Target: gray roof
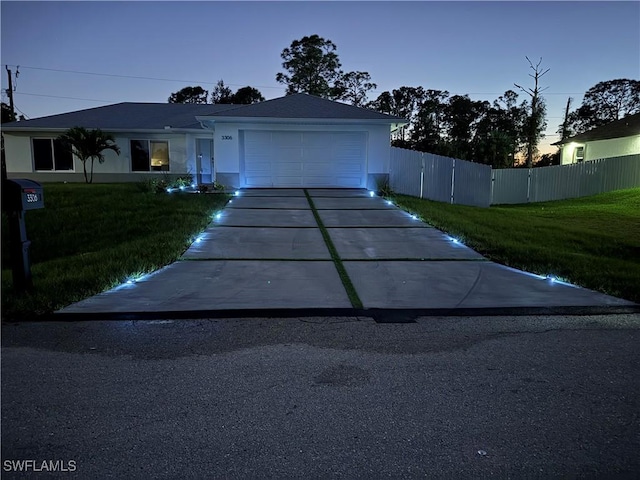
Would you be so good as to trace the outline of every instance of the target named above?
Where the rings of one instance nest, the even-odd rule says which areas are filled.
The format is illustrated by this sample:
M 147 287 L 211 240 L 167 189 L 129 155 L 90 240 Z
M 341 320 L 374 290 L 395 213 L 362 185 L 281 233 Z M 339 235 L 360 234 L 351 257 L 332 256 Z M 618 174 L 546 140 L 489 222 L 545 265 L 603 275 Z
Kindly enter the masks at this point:
M 250 105 L 238 106 L 234 109 L 213 113 L 211 117 L 248 117 L 261 118 L 259 117 L 297 119 L 339 119 L 362 120 L 381 120 L 396 123 L 407 122 L 402 118 L 380 113 L 373 110 L 354 106 L 302 93 L 297 93 Z
M 165 126 L 181 129 L 198 129 L 202 128 L 196 117 L 230 117 L 243 118 L 250 117 L 327 119 L 382 120 L 391 123 L 405 122 L 404 119 L 349 105 L 305 94 L 294 94 L 250 105 L 212 104 L 131 103 L 126 102 L 67 113 L 8 123 L 2 125 L 3 130 L 11 131 L 37 129 L 65 129 L 77 126 L 93 129 L 98 128 L 105 130 L 163 130 Z
M 569 137 L 552 145 L 561 145 L 573 142 L 582 143 L 591 141 L 620 138 L 636 135 L 640 135 L 640 113 L 636 114 L 630 115 L 621 119 L 572 137 Z
M 38 128 L 66 129 L 76 126 L 80 126 L 93 129 L 98 128 L 105 130 L 156 130 L 162 130 L 166 125 L 175 128 L 200 129 L 202 127 L 195 117 L 201 115 L 207 115 L 237 107 L 236 105 L 208 104 L 137 103 L 126 102 L 111 105 L 33 119 L 7 123 L 2 125 L 3 130 L 23 129 Z

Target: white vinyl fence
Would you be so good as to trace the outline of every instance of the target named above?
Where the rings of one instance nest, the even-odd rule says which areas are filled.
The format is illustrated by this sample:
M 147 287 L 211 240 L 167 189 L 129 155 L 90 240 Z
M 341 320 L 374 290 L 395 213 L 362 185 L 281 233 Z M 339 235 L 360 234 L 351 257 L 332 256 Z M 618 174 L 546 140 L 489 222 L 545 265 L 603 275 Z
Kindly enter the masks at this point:
M 462 160 L 404 149 L 391 147 L 391 165 L 389 178 L 390 186 L 395 192 L 427 199 L 455 204 L 459 204 L 486 207 L 490 206 L 491 184 L 491 167 Z
M 450 203 L 486 207 L 492 204 L 511 204 L 548 201 L 587 196 L 614 190 L 640 186 L 640 154 L 589 161 L 577 164 L 529 169 L 493 169 L 489 166 L 452 158 L 393 147 L 391 151 L 390 186 L 395 192 L 422 198 Z

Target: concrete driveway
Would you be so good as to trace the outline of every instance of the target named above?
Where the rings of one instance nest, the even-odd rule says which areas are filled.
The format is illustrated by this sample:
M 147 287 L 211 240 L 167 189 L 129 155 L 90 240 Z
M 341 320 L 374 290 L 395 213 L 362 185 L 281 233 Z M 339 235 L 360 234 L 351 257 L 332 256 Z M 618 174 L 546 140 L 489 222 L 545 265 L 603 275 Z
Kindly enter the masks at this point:
M 64 308 L 59 313 L 116 313 L 212 311 L 281 309 L 350 309 L 353 305 L 344 287 L 304 189 L 252 189 L 240 191 L 180 260 L 132 284 L 126 284 Z M 308 193 L 327 232 L 365 309 L 474 309 L 584 307 L 628 307 L 633 303 L 496 264 L 379 197 L 372 197 L 367 190 L 307 189 Z

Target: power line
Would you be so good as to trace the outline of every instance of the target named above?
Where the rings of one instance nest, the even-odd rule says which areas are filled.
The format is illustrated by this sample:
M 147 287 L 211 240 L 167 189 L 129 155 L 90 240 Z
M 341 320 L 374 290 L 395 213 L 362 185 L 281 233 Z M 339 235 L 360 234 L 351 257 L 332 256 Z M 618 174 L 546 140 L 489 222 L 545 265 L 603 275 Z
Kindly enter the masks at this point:
M 154 77 L 113 74 L 81 71 L 49 68 L 28 66 L 21 65 L 21 68 L 37 70 L 79 74 L 87 75 L 111 77 L 122 78 L 147 80 L 184 83 L 197 84 L 207 84 L 216 85 L 218 82 L 206 81 L 186 80 L 170 79 Z M 267 86 L 261 85 L 257 85 L 254 87 L 263 88 L 267 88 L 284 90 L 286 87 Z M 225 84 L 231 86 L 246 86 L 243 84 Z
M 57 72 L 109 77 L 135 79 L 182 83 L 191 84 L 217 85 L 217 82 L 176 79 L 171 79 L 155 77 L 114 74 L 82 71 L 39 67 L 27 66 L 21 65 L 21 68 L 37 70 Z M 450 95 L 503 95 L 505 92 L 449 92 Z M 584 95 L 585 92 L 545 92 L 545 95 Z M 259 85 L 255 85 L 255 88 L 265 88 L 283 90 L 287 87 Z M 236 84 L 230 83 L 225 85 L 242 87 L 245 84 Z M 377 89 L 373 89 L 372 92 L 382 92 L 385 90 Z M 4 66 L 14 66 L 6 64 Z
M 18 95 L 24 95 L 53 98 L 68 99 L 87 101 L 97 102 L 104 103 L 119 103 L 120 101 L 105 100 L 91 99 L 75 97 L 61 96 L 41 94 L 22 92 L 14 92 Z

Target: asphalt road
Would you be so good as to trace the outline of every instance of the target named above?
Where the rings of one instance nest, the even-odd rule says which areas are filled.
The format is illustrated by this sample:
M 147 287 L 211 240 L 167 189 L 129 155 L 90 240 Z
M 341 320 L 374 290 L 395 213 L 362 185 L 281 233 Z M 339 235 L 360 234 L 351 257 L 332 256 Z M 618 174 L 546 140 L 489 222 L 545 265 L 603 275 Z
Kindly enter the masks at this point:
M 640 314 L 572 317 L 419 318 L 415 324 L 379 324 L 368 318 L 332 318 L 66 322 L 5 324 L 2 328 L 2 478 L 53 478 L 46 473 L 8 471 L 12 460 L 59 461 L 76 471 L 53 475 L 62 478 L 487 478 L 638 478 L 640 470 Z

